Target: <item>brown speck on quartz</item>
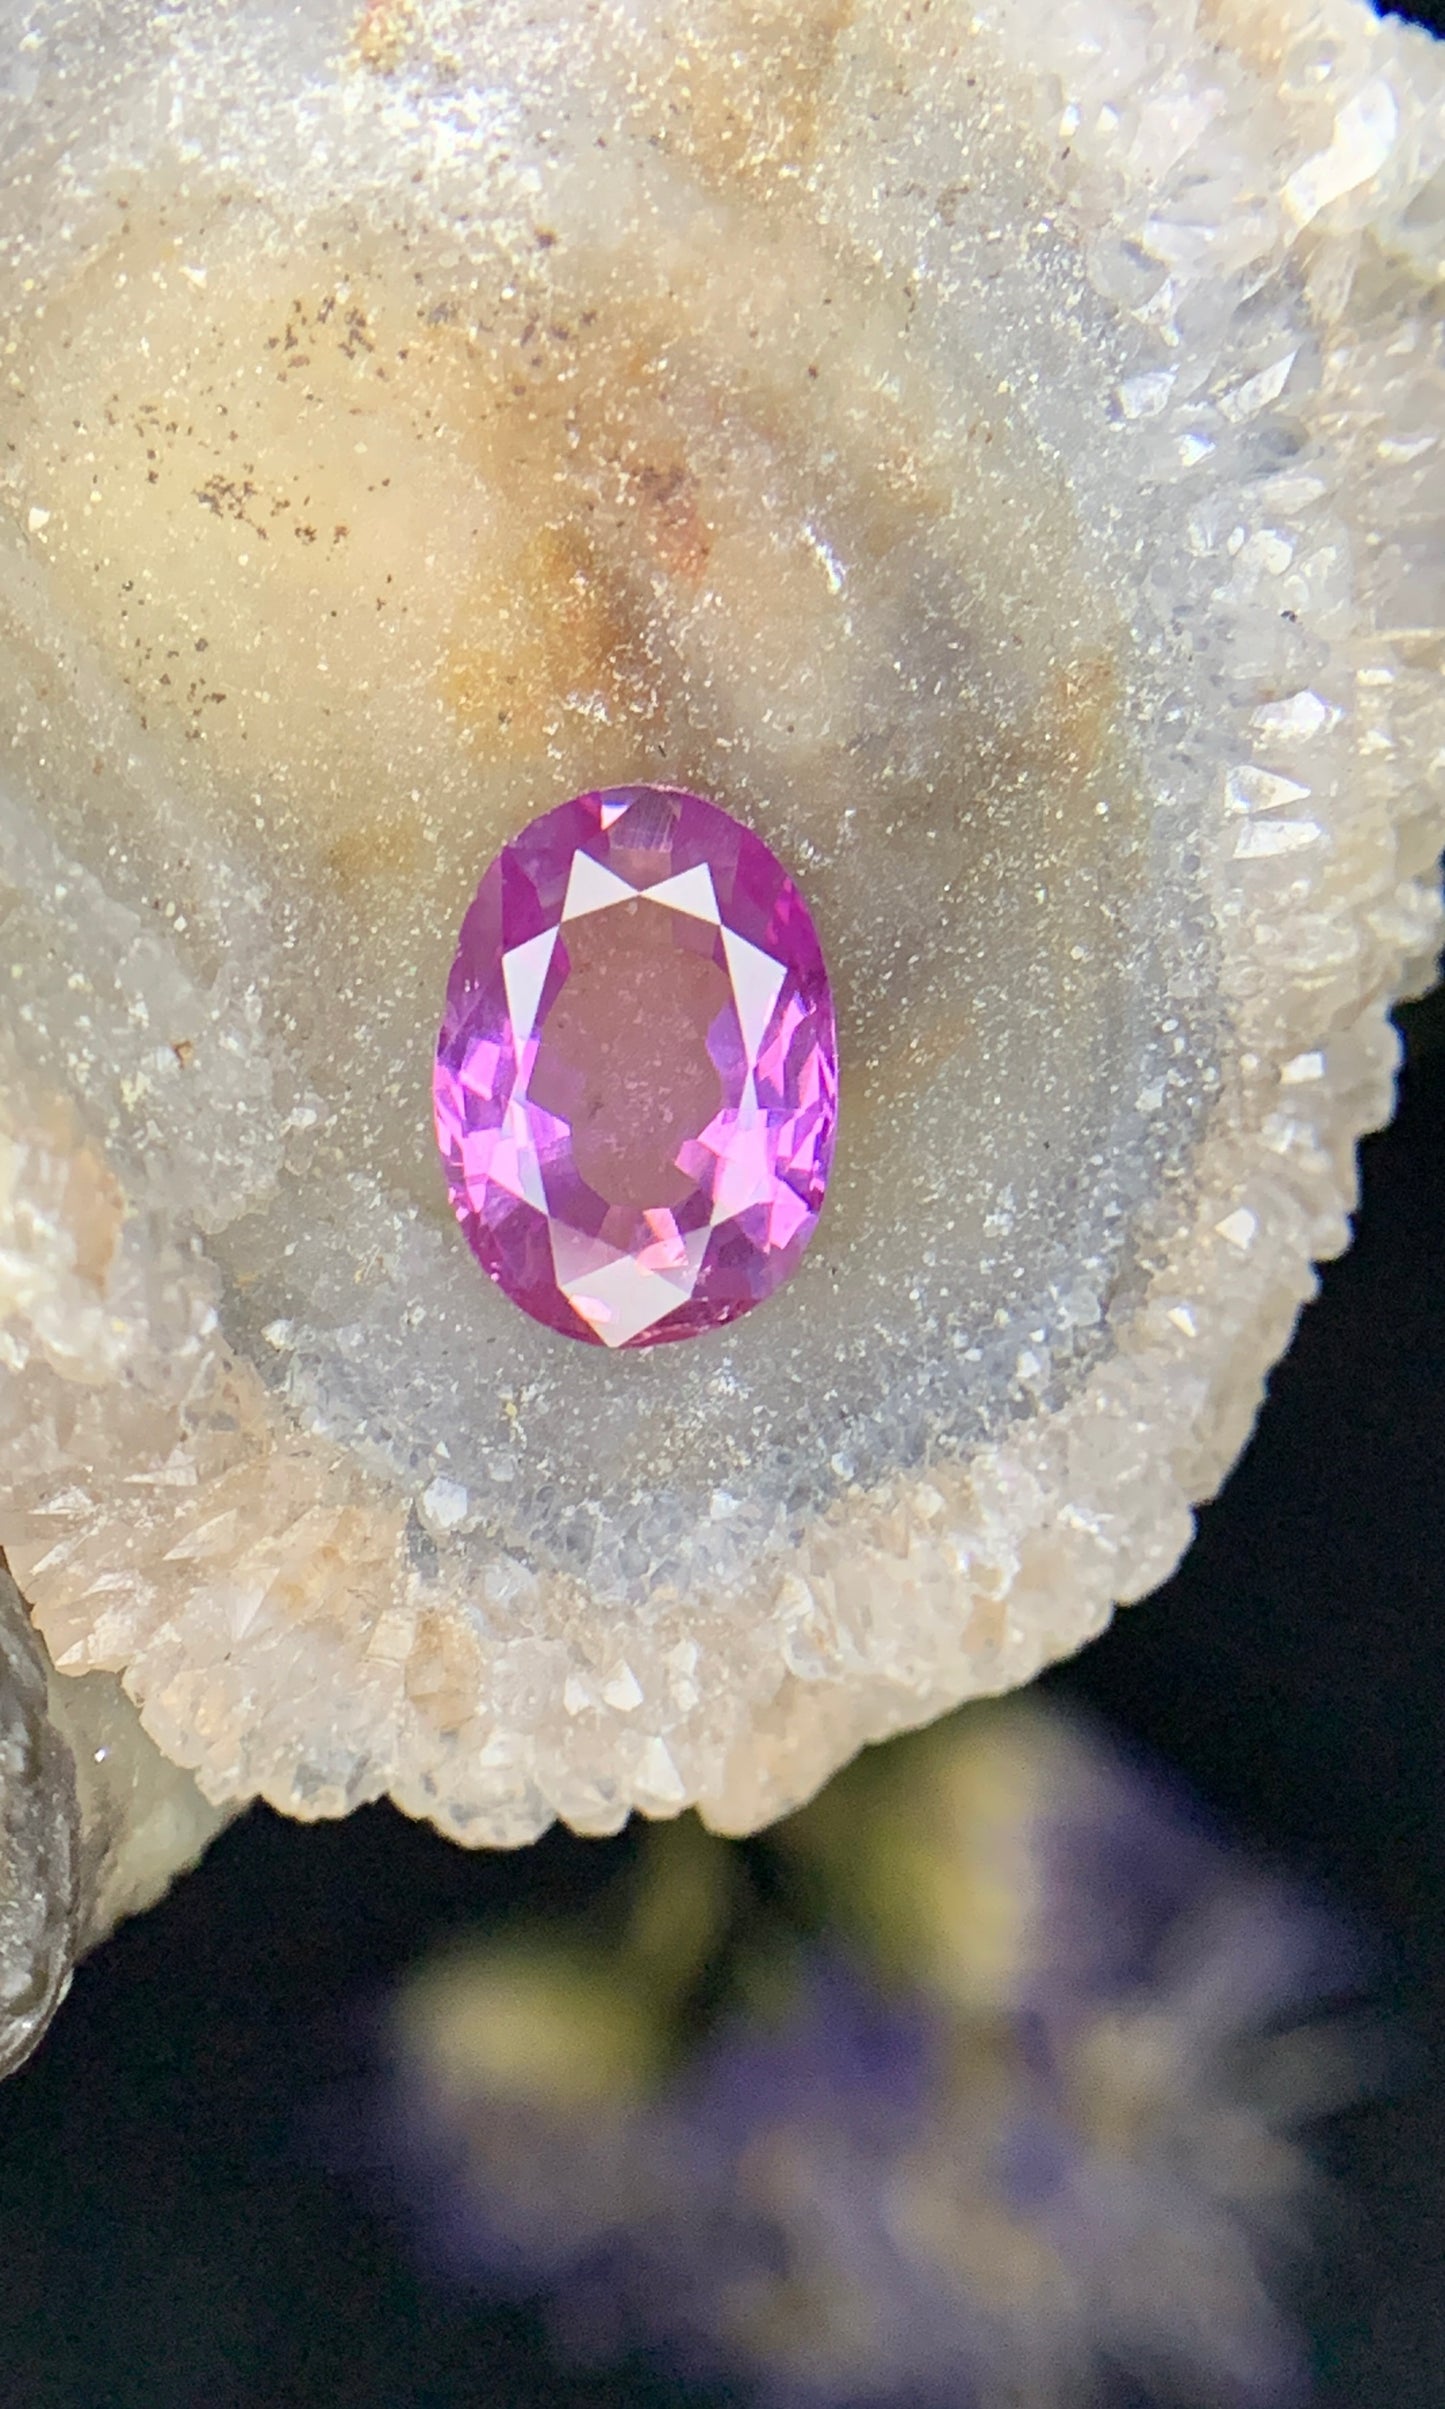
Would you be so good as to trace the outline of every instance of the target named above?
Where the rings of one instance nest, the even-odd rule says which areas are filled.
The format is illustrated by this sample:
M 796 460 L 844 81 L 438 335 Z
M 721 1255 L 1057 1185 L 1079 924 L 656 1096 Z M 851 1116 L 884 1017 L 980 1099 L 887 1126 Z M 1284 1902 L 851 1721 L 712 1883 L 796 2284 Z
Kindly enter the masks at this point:
M 562 0 L 462 11 L 442 0 L 195 11 L 175 44 L 141 13 L 41 2 L 45 115 L 0 95 L 4 499 L 21 540 L 0 550 L 0 883 L 10 897 L 0 1009 L 0 1540 L 61 1692 L 122 1677 L 154 1748 L 221 1811 L 254 1795 L 313 1818 L 386 1794 L 469 1845 L 526 1842 L 557 1816 L 590 1833 L 697 1803 L 719 1829 L 746 1831 L 794 1806 L 862 1743 L 1028 1679 L 1166 1576 L 1239 1448 L 1321 1260 L 1347 1243 L 1356 1139 L 1391 1111 L 1394 999 L 1431 978 L 1439 942 L 1441 563 L 1419 536 L 1442 512 L 1437 354 L 1441 52 L 1353 0 L 1089 3 L 682 0 L 665 18 Z M 830 1202 L 793 1286 L 696 1346 L 585 1362 L 471 1278 L 435 1167 L 429 1070 L 457 912 L 504 841 L 563 797 L 651 777 L 718 799 L 807 885 L 839 1004 L 842 1106 Z M 226 190 L 193 172 L 224 140 Z

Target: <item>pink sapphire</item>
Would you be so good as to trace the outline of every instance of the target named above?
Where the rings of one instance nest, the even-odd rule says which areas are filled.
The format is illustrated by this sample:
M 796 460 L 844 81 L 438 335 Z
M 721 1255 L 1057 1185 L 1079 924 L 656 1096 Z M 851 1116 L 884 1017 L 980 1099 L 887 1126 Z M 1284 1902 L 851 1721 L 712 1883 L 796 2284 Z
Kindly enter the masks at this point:
M 587 793 L 534 820 L 491 862 L 463 924 L 437 1050 L 434 1095 L 438 1139 L 457 1217 L 484 1270 L 527 1313 L 558 1332 L 618 1349 L 686 1338 L 737 1319 L 791 1276 L 819 1218 L 831 1160 L 838 1066 L 830 987 L 815 927 L 798 888 L 768 847 L 716 804 L 677 790 L 642 785 Z

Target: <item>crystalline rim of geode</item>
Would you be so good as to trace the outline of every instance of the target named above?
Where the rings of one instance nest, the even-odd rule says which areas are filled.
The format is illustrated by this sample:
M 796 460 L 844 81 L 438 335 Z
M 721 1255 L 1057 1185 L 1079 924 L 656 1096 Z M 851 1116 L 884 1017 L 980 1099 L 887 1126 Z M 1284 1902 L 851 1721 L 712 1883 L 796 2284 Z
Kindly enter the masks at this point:
M 106 931 L 151 1016 L 182 997 L 188 1037 L 216 1065 L 217 1165 L 195 1164 L 191 1214 L 167 1218 L 163 1179 L 140 1203 L 81 1098 L 56 1099 L 13 1028 L 0 1060 L 0 1539 L 60 1667 L 120 1669 L 153 1737 L 217 1799 L 260 1793 L 293 1814 L 333 1814 L 383 1791 L 468 1842 L 525 1841 L 557 1814 L 586 1831 L 697 1802 L 721 1829 L 746 1829 L 793 1805 L 860 1743 L 1031 1676 L 1165 1576 L 1189 1539 L 1192 1508 L 1234 1460 L 1318 1261 L 1346 1242 L 1357 1136 L 1388 1116 L 1395 1051 L 1388 1002 L 1428 976 L 1438 942 L 1438 553 L 1432 551 L 1440 375 L 1427 291 L 1438 266 L 1442 70 L 1432 45 L 1349 4 L 1213 13 L 1011 3 L 974 14 L 967 31 L 1041 165 L 1040 220 L 1019 245 L 1051 277 L 1063 249 L 1082 260 L 1104 375 L 1088 442 L 1078 441 L 1075 388 L 1020 368 L 1006 405 L 1068 469 L 1074 506 L 1102 556 L 1130 517 L 1133 650 L 1154 709 L 1144 767 L 1157 792 L 1202 796 L 1180 910 L 1206 909 L 1215 995 L 1187 994 L 1183 955 L 1135 1112 L 1177 1128 L 1148 1195 L 1127 1199 L 1129 1242 L 1106 1297 L 1009 1334 L 995 1421 L 955 1446 L 900 1433 L 896 1468 L 847 1461 L 728 1552 L 733 1497 L 678 1544 L 702 1572 L 637 1597 L 521 1547 L 466 1553 L 467 1486 L 347 1403 L 333 1364 L 274 1378 L 234 1344 L 240 1301 L 221 1270 L 229 1187 L 292 1177 L 318 1113 L 239 971 L 198 989 L 177 949 L 53 849 L 24 811 L 0 812 L 0 894 L 55 891 L 58 929 Z M 442 39 L 466 40 L 466 11 L 367 11 L 385 120 L 444 182 L 477 98 Z M 889 276 L 914 275 L 913 220 L 880 179 L 845 231 Z M 937 138 L 937 58 L 913 63 Z M 155 1102 L 156 1162 L 186 1137 Z M 1281 619 L 1308 674 L 1279 682 Z M 175 74 L 218 74 L 201 41 Z M 280 38 L 258 10 L 237 40 Z M 324 80 L 297 105 L 325 118 Z

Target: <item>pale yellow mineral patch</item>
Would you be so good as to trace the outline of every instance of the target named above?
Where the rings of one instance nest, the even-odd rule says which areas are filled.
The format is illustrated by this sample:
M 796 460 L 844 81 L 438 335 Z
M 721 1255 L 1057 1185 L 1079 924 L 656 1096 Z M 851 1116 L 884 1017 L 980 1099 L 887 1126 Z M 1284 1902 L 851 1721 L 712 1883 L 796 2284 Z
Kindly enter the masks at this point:
M 401 63 L 417 29 L 419 12 L 415 0 L 366 0 L 352 37 L 355 57 L 362 66 L 381 74 L 393 72 Z
M 1442 118 L 1439 54 L 1349 0 L 1195 14 L 1177 0 L 767 6 L 380 5 L 151 15 L 128 5 L 40 24 L 52 138 L 12 95 L 0 297 L 0 1537 L 61 1671 L 120 1674 L 157 1742 L 207 1793 L 325 1815 L 385 1792 L 469 1842 L 524 1841 L 558 1813 L 588 1831 L 695 1801 L 741 1831 L 797 1802 L 862 1741 L 1029 1677 L 1167 1574 L 1238 1446 L 1320 1259 L 1345 1242 L 1356 1137 L 1390 1108 L 1389 999 L 1428 974 L 1438 942 L 1441 397 L 1432 329 Z M 449 1218 L 428 1130 L 429 1057 L 457 923 L 487 858 L 523 820 L 569 793 L 635 777 L 713 792 L 782 853 L 816 908 L 840 1003 L 845 1105 L 830 1209 L 797 1282 L 744 1324 L 693 1346 L 603 1362 L 526 1324 L 478 1276 Z

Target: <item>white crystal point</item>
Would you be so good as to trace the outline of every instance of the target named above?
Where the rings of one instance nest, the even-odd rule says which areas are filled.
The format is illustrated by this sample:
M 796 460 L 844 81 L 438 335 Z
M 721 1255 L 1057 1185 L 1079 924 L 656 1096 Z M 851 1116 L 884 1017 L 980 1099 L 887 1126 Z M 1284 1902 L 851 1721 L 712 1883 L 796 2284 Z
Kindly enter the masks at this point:
M 214 10 L 41 0 L 1 100 L 5 468 L 0 484 L 0 1540 L 61 1674 L 121 1673 L 153 1739 L 213 1799 L 326 1816 L 385 1793 L 469 1843 L 524 1842 L 558 1815 L 591 1832 L 697 1801 L 720 1828 L 747 1830 L 797 1802 L 864 1741 L 1028 1678 L 1166 1575 L 1239 1446 L 1319 1260 L 1346 1243 L 1357 1137 L 1391 1109 L 1390 1000 L 1428 977 L 1439 940 L 1442 409 L 1427 300 L 1441 261 L 1442 59 L 1429 40 L 1347 0 L 1216 0 L 1206 22 L 1172 0 L 960 0 L 909 12 L 885 0 L 467 9 L 446 0 Z M 715 796 L 797 873 L 820 920 L 841 1013 L 842 1135 L 827 1212 L 799 1277 L 744 1323 L 645 1358 L 559 1343 L 470 1275 L 425 1127 L 431 1055 L 459 911 L 502 842 L 562 798 L 644 779 Z M 616 1279 L 603 1239 L 575 1281 L 624 1332 L 655 1303 Z M 518 1021 L 539 1009 L 552 939 L 509 958 Z M 764 973 L 735 962 L 733 983 L 766 1027 Z

